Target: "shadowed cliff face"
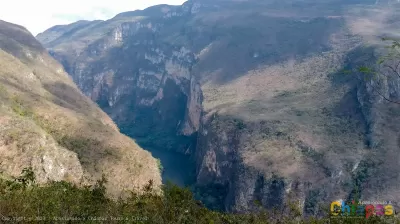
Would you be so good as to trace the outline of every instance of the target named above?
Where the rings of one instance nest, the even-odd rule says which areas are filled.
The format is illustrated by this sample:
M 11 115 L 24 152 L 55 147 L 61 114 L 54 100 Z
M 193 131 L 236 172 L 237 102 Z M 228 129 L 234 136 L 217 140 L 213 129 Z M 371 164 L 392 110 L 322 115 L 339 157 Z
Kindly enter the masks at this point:
M 8 176 L 18 176 L 24 168 L 32 167 L 38 182 L 42 184 L 52 181 L 59 181 L 64 180 L 80 185 L 93 184 L 104 176 L 110 181 L 106 184 L 108 195 L 116 197 L 123 195 L 126 190 L 141 189 L 148 184 L 148 180 L 153 180 L 156 188 L 162 183 L 156 160 L 147 152 L 143 150 L 133 141 L 120 133 L 113 121 L 80 91 L 63 69 L 61 65 L 52 58 L 35 38 L 23 27 L 0 20 L 0 170 L 1 174 Z
M 164 147 L 172 150 L 184 152 L 194 147 L 195 132 L 198 128 L 201 110 L 202 93 L 197 82 L 191 74 L 191 68 L 195 61 L 195 55 L 183 45 L 175 43 L 169 43 L 160 39 L 159 30 L 165 25 L 144 18 L 128 17 L 122 14 L 111 20 L 96 26 L 99 32 L 106 32 L 102 35 L 88 37 L 87 35 L 93 35 L 91 30 L 86 31 L 88 24 L 74 33 L 71 42 L 64 42 L 57 40 L 50 41 L 47 45 L 59 42 L 63 45 L 72 44 L 73 46 L 65 48 L 56 46 L 50 50 L 51 54 L 65 65 L 64 66 L 84 93 L 101 106 L 114 120 L 124 133 L 134 137 L 143 145 Z M 78 33 L 87 32 L 84 36 Z M 85 41 L 90 43 L 81 46 Z M 44 40 L 53 40 L 48 37 Z M 132 20 L 137 22 L 127 22 Z M 65 38 L 65 34 L 60 37 Z
M 83 92 L 97 102 L 116 122 L 123 132 L 137 139 L 141 144 L 190 154 L 195 162 L 198 194 L 208 206 L 233 211 L 255 210 L 258 203 L 268 208 L 277 207 L 286 208 L 287 202 L 296 200 L 304 213 L 315 215 L 332 200 L 351 197 L 357 187 L 366 201 L 378 196 L 388 200 L 400 199 L 400 194 L 390 193 L 398 189 L 397 179 L 398 151 L 396 125 L 387 126 L 390 118 L 397 119 L 397 105 L 390 106 L 372 94 L 371 85 L 358 74 L 343 75 L 343 70 L 374 63 L 379 54 L 375 45 L 365 50 L 365 44 L 376 44 L 376 36 L 395 33 L 397 5 L 392 1 L 230 1 L 202 1 L 187 1 L 181 6 L 155 6 L 142 11 L 125 12 L 108 21 L 80 22 L 71 25 L 54 27 L 39 35 L 38 39 L 47 47 L 51 54 L 63 64 Z M 397 90 L 397 81 L 391 81 L 387 93 L 394 97 Z M 385 160 L 391 161 L 383 167 Z

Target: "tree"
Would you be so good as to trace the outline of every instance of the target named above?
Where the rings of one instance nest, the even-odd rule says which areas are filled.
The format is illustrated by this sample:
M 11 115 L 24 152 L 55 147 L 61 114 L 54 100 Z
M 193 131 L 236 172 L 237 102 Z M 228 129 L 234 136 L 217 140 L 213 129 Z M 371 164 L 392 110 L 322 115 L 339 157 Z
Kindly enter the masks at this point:
M 365 79 L 372 82 L 373 86 L 372 90 L 385 100 L 392 103 L 400 104 L 400 101 L 394 100 L 389 96 L 388 96 L 382 92 L 383 87 L 386 87 L 385 83 L 394 82 L 400 78 L 400 41 L 395 39 L 389 38 L 382 38 L 383 41 L 391 41 L 391 45 L 385 46 L 386 50 L 384 56 L 380 57 L 376 65 L 372 68 L 367 66 L 363 66 L 358 69 L 358 72 L 362 73 Z

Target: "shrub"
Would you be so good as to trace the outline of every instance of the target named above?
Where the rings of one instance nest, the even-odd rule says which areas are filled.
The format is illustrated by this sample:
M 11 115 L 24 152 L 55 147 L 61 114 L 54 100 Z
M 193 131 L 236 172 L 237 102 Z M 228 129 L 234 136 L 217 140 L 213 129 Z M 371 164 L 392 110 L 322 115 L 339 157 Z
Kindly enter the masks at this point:
M 13 111 L 14 112 L 20 116 L 26 117 L 27 116 L 31 116 L 33 114 L 31 110 L 28 107 L 24 106 L 24 105 L 20 97 L 16 95 L 15 95 L 11 97 L 11 108 Z
M 96 223 L 100 221 L 107 223 L 204 223 L 208 224 L 247 223 L 327 223 L 327 219 L 318 219 L 298 220 L 299 212 L 295 212 L 294 216 L 285 216 L 273 217 L 266 210 L 249 214 L 234 214 L 218 212 L 207 209 L 194 199 L 191 191 L 187 188 L 181 188 L 172 184 L 163 185 L 163 195 L 152 193 L 152 182 L 150 182 L 143 193 L 132 192 L 131 196 L 126 199 L 111 200 L 106 197 L 104 185 L 106 181 L 104 177 L 94 186 L 78 187 L 68 182 L 53 182 L 43 186 L 35 185 L 35 178 L 31 168 L 23 169 L 20 176 L 11 180 L 0 179 L 0 212 L 2 222 L 11 222 L 15 221 L 33 223 Z M 344 220 L 334 219 L 332 223 L 382 223 L 382 219 L 374 218 L 368 220 L 348 219 Z

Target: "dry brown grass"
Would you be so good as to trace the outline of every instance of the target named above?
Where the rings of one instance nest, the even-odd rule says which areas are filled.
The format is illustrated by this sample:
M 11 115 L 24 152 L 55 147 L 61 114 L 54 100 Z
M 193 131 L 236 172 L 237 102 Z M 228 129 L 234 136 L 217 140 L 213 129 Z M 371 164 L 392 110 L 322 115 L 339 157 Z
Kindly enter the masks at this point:
M 152 179 L 157 187 L 162 183 L 156 160 L 147 152 L 142 149 L 131 139 L 119 133 L 118 129 L 111 119 L 83 94 L 78 89 L 69 77 L 53 59 L 45 53 L 36 52 L 29 46 L 19 45 L 19 47 L 26 50 L 26 54 L 32 53 L 30 59 L 22 61 L 6 52 L 0 49 L 0 99 L 2 99 L 1 115 L 0 142 L 1 170 L 13 175 L 20 173 L 21 169 L 33 165 L 36 172 L 43 177 L 38 180 L 57 179 L 57 172 L 69 172 L 70 176 L 66 174 L 61 179 L 68 178 L 83 184 L 92 184 L 104 174 L 108 180 L 108 193 L 113 196 L 119 196 L 123 190 L 141 188 Z M 51 171 L 44 173 L 39 169 L 48 166 L 48 162 L 39 159 L 45 155 L 53 161 Z
M 245 128 L 236 132 L 238 142 L 234 143 L 245 165 L 263 173 L 268 178 L 275 174 L 284 178 L 287 183 L 306 183 L 311 183 L 310 189 L 322 189 L 326 196 L 335 199 L 348 196 L 356 181 L 362 181 L 363 198 L 376 199 L 383 198 L 394 201 L 399 201 L 398 180 L 399 150 L 398 105 L 393 105 L 388 108 L 385 102 L 373 109 L 372 116 L 366 118 L 360 110 L 360 103 L 357 98 L 357 88 L 359 92 L 361 81 L 353 82 L 337 83 L 331 78 L 339 75 L 347 60 L 351 59 L 350 63 L 354 65 L 372 55 L 355 56 L 349 52 L 362 45 L 376 44 L 380 35 L 398 36 L 398 28 L 397 9 L 379 8 L 378 10 L 351 12 L 346 18 L 346 24 L 340 32 L 333 33 L 330 37 L 330 43 L 332 50 L 296 60 L 288 57 L 283 62 L 259 66 L 243 72 L 226 82 L 219 82 L 220 78 L 230 74 L 231 70 L 224 70 L 223 64 L 219 68 L 200 71 L 198 76 L 203 78 L 204 106 L 209 118 L 216 112 L 220 117 L 243 120 Z M 375 133 L 384 143 L 379 149 L 371 150 L 366 143 L 367 129 L 365 118 L 376 121 Z M 199 55 L 202 67 L 206 68 L 209 62 L 205 60 L 216 46 L 213 42 Z M 225 133 L 231 130 L 227 124 L 216 127 L 207 127 L 214 133 Z M 227 61 L 214 58 L 219 63 L 235 63 L 236 58 L 232 57 Z M 264 122 L 272 131 L 268 133 L 258 126 Z M 366 168 L 361 168 L 360 161 L 365 161 L 369 163 Z M 243 52 L 228 52 L 234 56 Z M 364 175 L 368 176 L 365 180 L 358 179 Z M 245 177 L 246 173 L 238 175 Z
M 350 108 L 354 107 L 354 101 L 342 102 L 351 89 L 350 85 L 335 85 L 330 76 L 340 72 L 344 65 L 347 53 L 357 45 L 358 38 L 348 39 L 344 33 L 334 33 L 331 37 L 332 50 L 324 53 L 317 54 L 298 60 L 289 58 L 281 63 L 261 66 L 249 71 L 237 78 L 225 83 L 217 82 L 219 74 L 218 70 L 204 74 L 208 81 L 203 84 L 204 98 L 204 107 L 207 113 L 217 112 L 219 115 L 243 120 L 248 126 L 241 132 L 239 140 L 239 151 L 245 165 L 262 172 L 267 177 L 271 177 L 273 173 L 283 177 L 288 181 L 308 182 L 320 187 L 330 183 L 331 187 L 336 185 L 335 178 L 329 179 L 341 173 L 338 179 L 343 182 L 350 181 L 351 171 L 345 166 L 352 166 L 365 156 L 364 134 L 365 128 L 357 121 L 350 118 L 337 116 L 334 111 L 342 104 Z M 282 137 L 271 133 L 266 135 L 258 127 L 259 122 L 280 122 L 269 126 L 275 133 L 282 133 Z M 227 127 L 222 125 L 221 129 L 215 132 L 224 132 Z

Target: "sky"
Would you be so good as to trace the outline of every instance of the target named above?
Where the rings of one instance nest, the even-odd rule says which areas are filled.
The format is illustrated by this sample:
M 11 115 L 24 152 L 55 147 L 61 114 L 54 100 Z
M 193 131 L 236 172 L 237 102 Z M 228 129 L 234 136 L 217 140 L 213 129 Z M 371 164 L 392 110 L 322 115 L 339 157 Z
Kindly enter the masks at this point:
M 54 0 L 0 0 L 0 2 L 5 1 L 1 4 L 0 11 L 0 19 L 9 22 L 21 25 L 25 27 L 35 35 L 55 25 L 68 24 L 80 20 L 110 19 L 120 12 L 133 11 L 139 9 L 144 9 L 150 6 L 159 4 L 180 5 L 186 0 L 66 0 L 62 1 Z

